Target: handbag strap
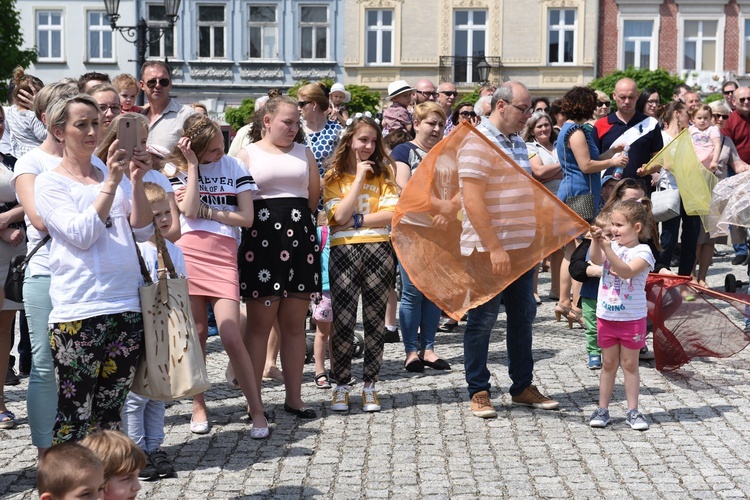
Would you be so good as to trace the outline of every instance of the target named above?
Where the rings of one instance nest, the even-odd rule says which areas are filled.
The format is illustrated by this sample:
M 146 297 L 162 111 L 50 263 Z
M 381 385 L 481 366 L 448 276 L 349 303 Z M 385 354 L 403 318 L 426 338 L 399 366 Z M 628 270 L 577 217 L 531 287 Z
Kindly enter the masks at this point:
M 26 256 L 23 261 L 23 267 L 25 268 L 28 264 L 35 253 L 51 239 L 51 237 L 48 233 Z
M 131 229 L 131 235 L 132 235 L 136 251 L 136 254 L 138 258 L 140 270 L 145 283 L 149 285 L 153 284 L 153 281 L 143 258 L 139 247 L 136 240 L 134 232 L 133 233 Z

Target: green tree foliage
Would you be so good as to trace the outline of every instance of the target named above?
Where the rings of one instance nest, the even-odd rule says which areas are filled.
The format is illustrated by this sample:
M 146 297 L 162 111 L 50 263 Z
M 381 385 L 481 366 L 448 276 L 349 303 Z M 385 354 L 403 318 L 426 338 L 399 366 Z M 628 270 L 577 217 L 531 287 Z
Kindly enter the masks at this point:
M 9 81 L 12 77 L 13 70 L 18 66 L 26 68 L 37 60 L 37 52 L 33 49 L 21 49 L 24 40 L 20 24 L 20 15 L 16 9 L 16 0 L 0 0 L 0 12 L 4 12 L 0 19 L 0 58 L 3 62 L 0 66 L 0 102 L 4 102 L 7 98 Z
M 458 95 L 455 101 L 456 104 L 463 102 L 470 102 L 474 105 L 480 97 L 479 93 L 481 89 L 481 86 L 475 86 L 474 90 L 470 93 L 464 94 L 463 93 Z
M 685 83 L 685 81 L 677 76 L 673 75 L 662 69 L 658 69 L 653 71 L 645 69 L 638 69 L 631 67 L 623 71 L 619 70 L 606 76 L 592 81 L 589 85 L 591 88 L 598 89 L 610 96 L 614 90 L 616 82 L 622 78 L 631 78 L 636 82 L 639 90 L 647 88 L 652 88 L 657 89 L 661 98 L 662 102 L 668 103 L 672 100 L 674 89 L 677 85 Z
M 248 123 L 254 113 L 255 100 L 252 98 L 247 98 L 242 100 L 241 105 L 236 108 L 228 107 L 225 112 L 225 121 L 236 131 Z
M 370 90 L 368 86 L 351 84 L 344 87 L 351 93 L 351 100 L 348 105 L 352 113 L 369 111 L 374 114 L 380 107 L 381 97 L 379 92 Z M 289 89 L 288 94 L 296 99 L 299 88 L 312 82 L 306 80 L 302 80 Z M 330 89 L 335 82 L 333 79 L 325 78 L 321 80 Z

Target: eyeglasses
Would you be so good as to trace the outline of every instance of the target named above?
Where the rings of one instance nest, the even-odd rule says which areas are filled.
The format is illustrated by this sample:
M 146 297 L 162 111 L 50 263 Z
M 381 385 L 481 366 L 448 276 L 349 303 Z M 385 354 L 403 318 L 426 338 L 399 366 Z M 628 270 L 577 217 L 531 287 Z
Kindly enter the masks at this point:
M 598 107 L 603 107 L 601 106 L 610 107 L 611 105 L 611 101 L 598 101 L 597 104 Z
M 449 97 L 456 97 L 458 94 L 458 92 L 454 91 L 440 91 L 437 93 L 442 94 L 443 94 Z
M 547 113 L 549 110 L 549 108 L 543 107 L 545 108 L 540 108 L 542 107 L 534 109 L 535 114 L 537 112 L 542 112 Z
M 302 108 L 302 107 L 306 106 L 306 105 L 311 103 L 313 101 L 298 101 L 298 107 Z
M 750 101 L 750 97 L 741 97 L 737 99 L 739 102 L 744 104 L 746 102 Z
M 715 113 L 712 115 L 714 119 L 718 120 L 720 118 L 726 120 L 729 118 L 729 115 L 723 114 L 717 114 Z
M 507 103 L 516 109 L 523 115 L 530 114 L 531 112 L 531 107 L 523 108 L 516 105 L 508 101 L 503 99 L 503 101 Z
M 437 98 L 438 94 L 437 92 L 431 92 L 415 90 L 417 91 L 415 92 L 429 99 L 430 98 Z
M 661 104 L 660 100 L 648 100 L 647 99 L 646 104 L 653 106 L 657 106 Z
M 727 95 L 732 95 L 734 92 L 734 90 L 727 90 L 722 92 L 724 93 L 722 94 Z
M 146 86 L 150 89 L 154 89 L 156 87 L 157 83 L 162 87 L 166 87 L 170 85 L 170 79 L 166 78 L 162 78 L 160 79 L 151 79 L 146 82 Z
M 466 118 L 474 118 L 477 116 L 475 112 L 473 111 L 462 111 L 459 113 L 461 117 Z
M 118 114 L 120 113 L 122 109 L 120 105 L 114 104 L 116 105 L 110 105 L 102 104 L 98 106 L 100 107 L 99 108 L 102 113 L 106 113 L 108 109 L 109 110 L 114 114 Z

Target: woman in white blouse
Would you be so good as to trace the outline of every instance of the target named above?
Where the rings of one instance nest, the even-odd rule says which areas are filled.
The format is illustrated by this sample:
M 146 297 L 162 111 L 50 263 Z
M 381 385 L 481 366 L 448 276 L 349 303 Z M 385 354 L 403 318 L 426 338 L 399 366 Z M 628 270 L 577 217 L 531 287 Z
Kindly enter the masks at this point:
M 91 156 L 96 147 L 100 115 L 97 102 L 89 96 L 81 94 L 51 104 L 46 113 L 48 130 L 63 147 L 63 155 L 59 166 L 38 176 L 35 185 L 35 202 L 37 210 L 51 236 L 49 264 L 51 276 L 50 291 L 53 309 L 49 316 L 51 349 L 58 383 L 57 414 L 53 432 L 53 442 L 77 441 L 93 430 L 117 428 L 124 399 L 131 385 L 143 342 L 143 325 L 138 290 L 141 280 L 134 239 L 145 242 L 152 232 L 152 213 L 143 188 L 143 176 L 149 169 L 150 158 L 144 148 L 137 148 L 131 157 L 114 142 L 109 152 L 106 173 L 93 165 Z M 126 167 L 130 172 L 130 182 L 123 174 Z M 130 189 L 123 189 L 121 183 L 131 183 Z M 132 200 L 126 197 L 125 192 L 132 192 Z

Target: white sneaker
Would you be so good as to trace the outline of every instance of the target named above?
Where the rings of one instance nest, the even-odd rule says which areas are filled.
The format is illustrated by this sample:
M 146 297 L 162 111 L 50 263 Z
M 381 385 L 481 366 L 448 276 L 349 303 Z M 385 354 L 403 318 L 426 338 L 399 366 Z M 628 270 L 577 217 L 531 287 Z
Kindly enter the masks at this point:
M 332 399 L 331 404 L 331 409 L 334 411 L 349 411 L 349 394 L 351 387 L 350 385 L 338 385 L 333 391 Z
M 363 411 L 368 412 L 377 412 L 381 410 L 381 406 L 379 405 L 379 401 L 376 389 L 373 385 L 372 387 L 367 387 L 363 389 L 362 397 Z

